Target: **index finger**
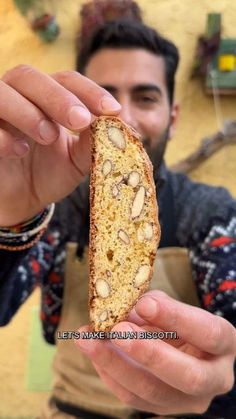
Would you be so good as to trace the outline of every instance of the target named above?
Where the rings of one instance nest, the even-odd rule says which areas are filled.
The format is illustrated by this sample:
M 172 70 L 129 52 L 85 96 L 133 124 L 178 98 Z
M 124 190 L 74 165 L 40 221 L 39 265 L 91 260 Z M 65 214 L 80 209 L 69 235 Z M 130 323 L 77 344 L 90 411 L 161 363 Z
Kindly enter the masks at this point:
M 197 307 L 191 306 L 187 304 L 174 300 L 164 293 L 160 291 L 150 291 L 141 298 L 136 305 L 135 309 L 138 315 L 153 325 L 155 325 L 163 330 L 176 331 L 181 338 L 199 348 L 209 353 L 217 355 L 231 353 L 236 353 L 236 332 L 234 328 L 229 322 L 222 318 Z
M 102 114 L 107 115 L 115 115 L 120 112 L 121 106 L 111 94 L 106 90 L 91 80 L 79 73 L 75 71 L 65 71 L 52 74 L 53 79 L 54 79 L 66 89 L 71 92 L 83 102 L 94 115 L 98 116 Z
M 21 65 L 10 71 L 3 77 L 3 81 L 14 89 L 30 102 L 35 105 L 45 114 L 55 121 L 67 128 L 73 130 L 80 129 L 89 125 L 91 118 L 90 111 L 96 115 L 105 114 L 115 114 L 119 112 L 121 108 L 118 102 L 107 92 L 102 88 L 87 78 L 73 71 L 67 71 L 55 74 L 52 76 L 47 75 L 32 67 Z

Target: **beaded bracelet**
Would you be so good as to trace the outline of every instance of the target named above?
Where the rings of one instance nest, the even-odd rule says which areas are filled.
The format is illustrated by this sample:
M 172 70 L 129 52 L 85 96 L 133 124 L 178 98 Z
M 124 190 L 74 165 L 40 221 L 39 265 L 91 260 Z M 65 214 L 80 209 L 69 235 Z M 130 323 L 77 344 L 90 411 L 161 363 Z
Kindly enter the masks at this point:
M 11 227 L 7 228 L 0 228 L 0 249 L 14 251 L 19 250 L 23 250 L 31 247 L 35 243 L 39 240 L 43 233 L 46 229 L 48 224 L 52 217 L 55 209 L 55 204 L 51 203 L 44 211 L 34 217 L 30 220 L 16 226 Z M 17 233 L 14 231 L 18 231 Z
M 0 236 L 2 236 L 1 233 L 6 233 L 15 235 L 16 234 L 23 233 L 30 230 L 38 225 L 40 225 L 42 221 L 48 213 L 48 207 L 46 207 L 46 208 L 35 216 L 25 222 L 13 226 L 7 227 L 0 227 Z
M 27 243 L 26 244 L 14 246 L 6 245 L 0 243 L 0 250 L 16 251 L 20 251 L 25 250 L 31 247 L 40 239 L 44 232 L 45 232 L 46 228 L 44 228 L 38 233 L 34 239 Z
M 55 209 L 55 204 L 53 203 L 47 207 L 46 212 L 44 211 L 43 213 L 44 215 L 42 220 L 42 214 L 40 220 L 40 224 L 32 228 L 33 222 L 32 220 L 28 222 L 31 227 L 31 228 L 26 229 L 28 230 L 22 229 L 25 231 L 18 233 L 16 233 L 11 230 L 15 228 L 15 226 L 11 227 L 9 227 L 6 232 L 6 229 L 0 227 L 0 241 L 2 237 L 3 238 L 10 238 L 8 239 L 15 238 L 19 238 L 23 241 L 25 241 L 29 239 L 27 238 L 33 236 L 36 234 L 49 223 L 50 219 L 51 219 Z

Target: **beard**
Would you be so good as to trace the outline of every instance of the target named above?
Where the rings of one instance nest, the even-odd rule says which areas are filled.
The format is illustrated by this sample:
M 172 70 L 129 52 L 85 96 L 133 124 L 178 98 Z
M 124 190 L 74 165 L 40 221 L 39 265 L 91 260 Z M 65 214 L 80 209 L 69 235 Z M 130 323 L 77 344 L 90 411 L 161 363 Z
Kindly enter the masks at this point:
M 160 167 L 164 159 L 164 156 L 166 149 L 169 137 L 169 130 L 170 126 L 168 124 L 168 126 L 162 134 L 157 138 L 153 141 L 149 138 L 148 137 L 143 139 L 142 142 L 143 145 L 152 163 L 153 167 L 154 180 L 156 181 L 158 179 L 158 175 Z

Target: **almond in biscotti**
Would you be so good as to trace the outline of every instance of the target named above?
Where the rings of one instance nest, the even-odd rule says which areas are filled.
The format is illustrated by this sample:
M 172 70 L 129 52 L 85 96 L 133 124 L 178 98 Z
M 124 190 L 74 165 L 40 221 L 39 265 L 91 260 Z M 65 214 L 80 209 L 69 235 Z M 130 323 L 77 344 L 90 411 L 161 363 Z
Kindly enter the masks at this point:
M 118 184 L 114 184 L 113 186 L 112 184 L 112 190 L 111 188 L 112 195 L 113 197 L 117 197 L 119 194 L 119 189 L 117 185 Z
M 89 309 L 92 328 L 97 331 L 109 331 L 117 323 L 127 318 L 128 314 L 139 298 L 147 289 L 152 276 L 154 260 L 160 237 L 156 192 L 152 174 L 152 166 L 138 135 L 118 118 L 112 117 L 98 117 L 91 126 L 92 148 L 92 164 L 90 188 L 90 242 L 89 246 L 90 264 L 89 295 Z
M 100 321 L 102 322 L 106 321 L 108 317 L 108 313 L 107 310 L 104 310 L 104 311 L 100 313 L 99 318 Z
M 139 217 L 144 207 L 145 199 L 145 188 L 142 186 L 141 186 L 136 193 L 135 197 L 133 201 L 131 211 L 131 215 L 132 219 Z
M 153 236 L 153 227 L 151 223 L 145 223 L 143 226 L 138 229 L 137 236 L 139 241 L 141 242 L 145 240 L 152 240 Z
M 128 177 L 128 182 L 127 180 L 128 185 L 129 185 L 134 188 L 137 187 L 140 181 L 140 176 L 138 172 L 134 171 L 130 173 Z
M 150 266 L 148 265 L 143 265 L 141 266 L 140 266 L 134 278 L 134 286 L 138 288 L 139 287 L 146 282 L 149 277 L 150 273 Z
M 106 176 L 111 173 L 112 169 L 112 164 L 110 160 L 105 160 L 104 164 L 103 162 L 102 171 L 103 175 Z
M 103 279 L 97 279 L 97 282 L 96 280 L 95 285 L 96 291 L 99 297 L 103 298 L 107 298 L 109 296 L 110 292 L 110 288 L 108 282 L 107 282 Z
M 120 240 L 124 243 L 128 245 L 130 243 L 130 239 L 128 235 L 124 230 L 120 229 L 118 232 L 118 236 Z
M 107 133 L 108 131 L 108 137 L 112 144 L 116 147 L 122 150 L 124 150 L 126 146 L 126 141 L 124 136 L 122 132 L 119 128 L 115 127 L 108 127 Z

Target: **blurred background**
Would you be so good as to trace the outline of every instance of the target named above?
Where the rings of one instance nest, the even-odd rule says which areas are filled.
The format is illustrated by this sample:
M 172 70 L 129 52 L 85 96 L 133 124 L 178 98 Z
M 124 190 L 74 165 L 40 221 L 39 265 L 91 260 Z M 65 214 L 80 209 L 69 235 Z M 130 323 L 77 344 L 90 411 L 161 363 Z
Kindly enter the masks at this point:
M 176 134 L 169 144 L 166 161 L 168 165 L 173 165 L 195 151 L 200 144 L 202 139 L 217 132 L 225 119 L 236 119 L 236 95 L 232 94 L 227 96 L 217 95 L 217 114 L 214 104 L 213 95 L 207 95 L 202 81 L 198 78 L 191 79 L 196 47 L 199 36 L 206 33 L 207 13 L 221 13 L 221 37 L 226 38 L 236 38 L 236 1 L 228 0 L 215 0 L 211 3 L 207 0 L 200 0 L 196 2 L 189 0 L 136 0 L 143 11 L 144 21 L 175 42 L 180 51 L 181 60 L 177 78 L 177 93 L 176 98 L 181 108 L 181 114 Z M 51 11 L 55 16 L 60 32 L 51 43 L 46 42 L 32 30 L 29 24 L 29 18 L 22 15 L 13 0 L 0 0 L 0 77 L 9 69 L 19 64 L 29 64 L 49 73 L 63 70 L 74 69 L 76 52 L 75 39 L 80 27 L 79 7 L 86 2 L 79 0 L 56 0 L 52 2 L 42 1 L 43 7 L 50 3 Z M 21 418 L 36 418 L 40 411 L 40 406 L 47 397 L 48 384 L 33 387 L 29 377 L 29 359 L 32 355 L 32 347 L 31 337 L 34 314 L 32 308 L 38 305 L 40 292 L 36 291 L 16 316 L 10 325 L 0 330 L 0 419 Z M 231 144 L 224 147 L 196 169 L 190 173 L 190 178 L 214 185 L 221 185 L 227 187 L 236 197 L 236 145 Z M 235 50 L 235 71 L 236 69 L 236 48 Z M 48 358 L 50 363 L 51 353 Z M 50 381 L 50 377 L 45 378 Z

